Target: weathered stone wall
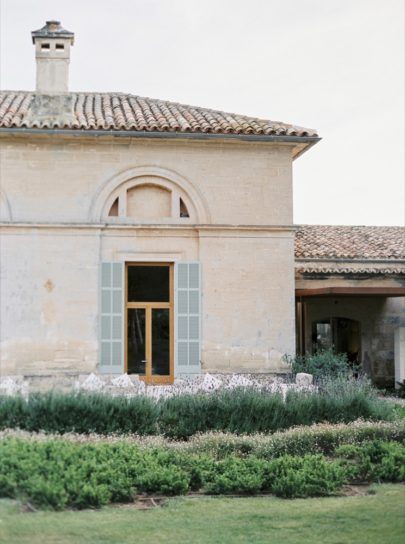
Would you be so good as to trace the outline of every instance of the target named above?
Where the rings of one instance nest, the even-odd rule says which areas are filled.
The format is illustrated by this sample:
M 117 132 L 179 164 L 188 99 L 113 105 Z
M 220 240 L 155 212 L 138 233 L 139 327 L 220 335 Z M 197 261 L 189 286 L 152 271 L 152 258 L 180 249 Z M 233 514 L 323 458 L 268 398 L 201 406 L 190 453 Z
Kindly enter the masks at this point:
M 253 225 L 292 225 L 292 170 L 291 147 L 266 143 L 169 141 L 157 140 L 151 141 L 127 138 L 108 139 L 91 137 L 86 139 L 44 136 L 1 140 L 2 158 L 1 164 L 2 188 L 8 196 L 15 221 L 28 222 L 89 222 L 89 209 L 96 194 L 107 181 L 125 170 L 148 166 L 165 169 L 179 174 L 193 185 L 207 204 L 212 224 Z
M 294 353 L 294 303 L 292 208 L 291 149 L 287 146 L 229 142 L 224 143 L 126 139 L 38 137 L 2 138 L 1 188 L 12 214 L 13 223 L 3 223 L 0 228 L 1 362 L 0 373 L 5 374 L 43 373 L 65 371 L 91 372 L 96 369 L 98 354 L 98 286 L 99 264 L 102 260 L 135 261 L 166 261 L 197 260 L 202 263 L 203 285 L 203 333 L 202 356 L 204 370 L 261 372 L 282 369 L 282 355 Z M 176 222 L 172 219 L 155 225 L 138 218 L 123 220 L 114 216 L 110 225 L 103 224 L 92 215 L 98 197 L 106 186 L 113 187 L 115 178 L 123 179 L 123 172 L 149 167 L 172 173 L 182 192 L 193 195 L 194 217 Z M 205 211 L 204 226 L 195 222 L 201 208 Z M 9 221 L 10 217 L 3 214 L 2 221 Z
M 98 264 L 99 256 L 98 233 L 81 229 L 66 229 L 11 227 L 2 231 L 0 247 L 1 261 L 0 291 L 1 301 L 1 372 L 10 374 L 45 372 L 76 369 L 82 372 L 94 371 L 97 351 Z
M 211 372 L 216 370 L 240 372 L 245 371 L 275 371 L 283 369 L 282 358 L 284 354 L 294 353 L 294 313 L 287 310 L 294 307 L 294 292 L 287 287 L 294 283 L 293 270 L 290 265 L 293 258 L 293 239 L 290 233 L 281 233 L 270 235 L 265 232 L 253 231 L 219 236 L 219 232 L 207 232 L 200 240 L 200 251 L 202 263 L 206 263 L 203 274 L 204 282 L 203 290 L 204 342 L 204 367 Z

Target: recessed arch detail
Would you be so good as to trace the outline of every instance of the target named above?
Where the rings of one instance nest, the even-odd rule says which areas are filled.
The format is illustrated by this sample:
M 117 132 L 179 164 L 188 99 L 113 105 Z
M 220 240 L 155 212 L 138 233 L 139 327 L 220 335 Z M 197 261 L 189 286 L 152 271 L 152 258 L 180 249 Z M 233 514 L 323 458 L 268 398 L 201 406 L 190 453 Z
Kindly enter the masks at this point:
M 161 222 L 169 222 L 203 224 L 210 224 L 210 216 L 207 204 L 201 192 L 188 180 L 174 171 L 157 167 L 146 166 L 128 169 L 106 180 L 93 197 L 89 211 L 89 221 L 94 222 L 109 222 L 116 223 L 121 220 L 126 223 L 130 219 L 136 221 L 136 217 L 128 218 L 126 212 L 127 192 L 135 189 L 147 186 L 159 188 L 170 192 L 172 200 L 172 217 Z M 109 217 L 109 211 L 117 198 L 119 198 L 119 204 L 118 217 Z M 181 217 L 180 210 L 180 203 L 181 199 L 188 210 L 189 217 Z M 139 222 L 144 222 L 141 217 Z
M 10 203 L 3 189 L 0 189 L 0 222 L 11 222 L 12 220 L 12 213 Z

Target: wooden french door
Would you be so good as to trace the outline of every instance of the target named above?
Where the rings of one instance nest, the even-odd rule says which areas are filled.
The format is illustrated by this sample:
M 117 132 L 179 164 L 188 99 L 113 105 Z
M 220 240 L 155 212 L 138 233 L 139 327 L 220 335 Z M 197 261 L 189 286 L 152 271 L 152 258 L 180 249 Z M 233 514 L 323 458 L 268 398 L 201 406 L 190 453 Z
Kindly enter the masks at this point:
M 125 275 L 126 279 L 125 338 L 125 369 L 128 374 L 138 374 L 141 379 L 150 384 L 162 384 L 173 383 L 174 372 L 173 305 L 173 264 L 167 263 L 127 263 Z

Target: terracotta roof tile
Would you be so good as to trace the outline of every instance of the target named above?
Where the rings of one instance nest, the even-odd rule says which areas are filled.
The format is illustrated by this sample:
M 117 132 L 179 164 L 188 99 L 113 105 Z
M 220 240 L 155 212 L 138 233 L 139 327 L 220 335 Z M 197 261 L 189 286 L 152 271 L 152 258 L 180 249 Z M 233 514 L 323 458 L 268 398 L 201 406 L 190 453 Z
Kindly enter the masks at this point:
M 227 134 L 317 137 L 317 131 L 283 123 L 203 108 L 190 106 L 161 100 L 140 97 L 133 95 L 117 93 L 68 93 L 64 96 L 66 109 L 60 117 L 49 109 L 44 111 L 43 104 L 55 97 L 25 91 L 2 91 L 0 95 L 0 128 L 52 128 L 94 130 L 127 130 L 157 132 L 203 133 Z
M 302 260 L 331 260 L 335 259 L 376 261 L 381 260 L 405 260 L 405 227 L 353 226 L 300 225 L 297 229 L 295 235 L 295 258 Z

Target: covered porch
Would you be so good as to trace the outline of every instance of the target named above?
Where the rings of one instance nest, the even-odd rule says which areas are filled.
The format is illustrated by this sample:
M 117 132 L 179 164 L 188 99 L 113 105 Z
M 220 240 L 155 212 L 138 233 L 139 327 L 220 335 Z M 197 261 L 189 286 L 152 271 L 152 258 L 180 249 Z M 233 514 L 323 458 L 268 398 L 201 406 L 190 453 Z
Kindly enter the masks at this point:
M 308 288 L 296 288 L 297 346 L 297 354 L 311 353 L 320 349 L 334 349 L 338 352 L 346 353 L 349 361 L 355 365 L 360 365 L 361 369 L 369 375 L 377 385 L 393 385 L 400 377 L 395 378 L 395 363 L 400 364 L 405 354 L 396 338 L 405 324 L 405 287 L 347 287 L 329 287 Z

